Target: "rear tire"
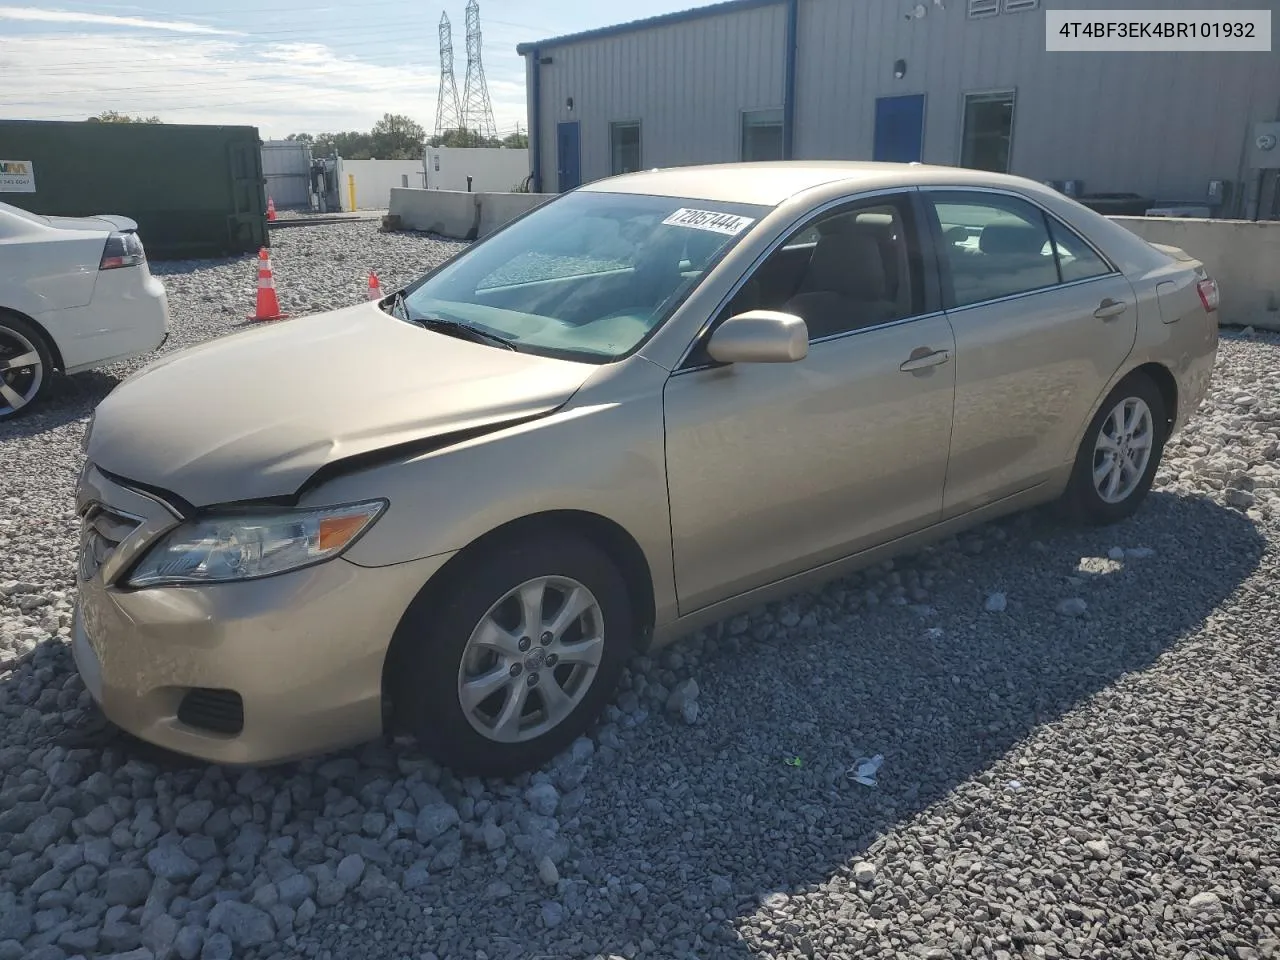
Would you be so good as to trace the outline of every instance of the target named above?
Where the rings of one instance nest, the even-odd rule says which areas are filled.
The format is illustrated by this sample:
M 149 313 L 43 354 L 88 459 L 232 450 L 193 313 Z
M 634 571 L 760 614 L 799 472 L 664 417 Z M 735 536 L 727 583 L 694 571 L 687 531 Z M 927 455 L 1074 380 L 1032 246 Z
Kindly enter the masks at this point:
M 1133 373 L 1116 386 L 1103 402 L 1082 438 L 1070 481 L 1060 505 L 1069 519 L 1093 526 L 1114 524 L 1132 515 L 1148 494 L 1160 462 L 1168 432 L 1168 417 L 1163 396 L 1154 382 L 1144 373 Z
M 53 361 L 50 349 L 42 331 L 25 319 L 8 311 L 0 310 L 0 422 L 27 412 L 46 392 L 53 369 Z
M 634 621 L 626 583 L 614 562 L 591 542 L 572 535 L 533 533 L 527 541 L 487 549 L 450 574 L 442 590 L 426 590 L 410 605 L 396 633 L 388 685 L 397 719 L 433 758 L 462 774 L 505 777 L 536 768 L 569 746 L 594 720 L 612 695 L 634 640 Z

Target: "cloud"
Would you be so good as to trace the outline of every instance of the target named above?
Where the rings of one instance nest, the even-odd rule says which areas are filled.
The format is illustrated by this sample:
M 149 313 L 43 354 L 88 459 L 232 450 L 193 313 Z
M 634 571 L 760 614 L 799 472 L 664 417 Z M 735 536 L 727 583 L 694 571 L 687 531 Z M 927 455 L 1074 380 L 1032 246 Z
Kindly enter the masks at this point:
M 0 72 L 4 77 L 7 117 L 77 120 L 111 109 L 130 114 L 157 115 L 166 122 L 256 125 L 264 139 L 304 131 L 368 130 L 384 112 L 407 114 L 430 131 L 434 124 L 439 68 L 424 62 L 377 63 L 344 54 L 320 43 L 252 44 L 225 38 L 61 34 L 24 36 L 0 35 Z M 524 80 L 520 60 L 509 56 L 510 63 L 486 63 L 497 126 L 502 134 L 525 122 Z
M 239 35 L 235 32 L 188 21 L 156 20 L 147 18 L 12 6 L 0 6 L 0 20 L 49 23 L 62 23 L 102 27 L 119 27 L 132 29 L 161 31 L 185 34 L 216 35 Z

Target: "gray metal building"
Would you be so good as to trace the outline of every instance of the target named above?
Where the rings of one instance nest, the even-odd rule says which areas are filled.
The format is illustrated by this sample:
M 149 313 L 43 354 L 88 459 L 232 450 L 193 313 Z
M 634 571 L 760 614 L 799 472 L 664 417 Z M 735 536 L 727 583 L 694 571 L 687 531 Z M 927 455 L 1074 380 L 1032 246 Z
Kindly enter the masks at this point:
M 534 188 L 554 192 L 628 170 L 709 162 L 778 158 L 910 160 L 1002 170 L 1056 184 L 1072 195 L 1137 194 L 1147 202 L 1208 205 L 1216 216 L 1274 216 L 1280 197 L 1275 171 L 1256 170 L 1256 123 L 1280 120 L 1280 53 L 1048 53 L 1043 0 L 733 0 L 712 6 L 518 46 L 526 65 Z M 1125 9 L 1271 9 L 1279 0 L 1128 0 Z M 1096 9 L 1116 6 L 1095 0 L 1051 0 L 1053 9 Z

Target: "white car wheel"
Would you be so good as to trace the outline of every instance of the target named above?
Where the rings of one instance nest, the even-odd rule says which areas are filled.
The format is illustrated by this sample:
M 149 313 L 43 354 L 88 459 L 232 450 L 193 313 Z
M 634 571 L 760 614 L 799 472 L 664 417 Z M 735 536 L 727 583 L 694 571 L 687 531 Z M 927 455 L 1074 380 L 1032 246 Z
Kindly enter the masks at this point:
M 0 420 L 7 419 L 23 412 L 35 402 L 47 385 L 52 366 L 51 358 L 43 337 L 31 324 L 14 315 L 0 312 Z

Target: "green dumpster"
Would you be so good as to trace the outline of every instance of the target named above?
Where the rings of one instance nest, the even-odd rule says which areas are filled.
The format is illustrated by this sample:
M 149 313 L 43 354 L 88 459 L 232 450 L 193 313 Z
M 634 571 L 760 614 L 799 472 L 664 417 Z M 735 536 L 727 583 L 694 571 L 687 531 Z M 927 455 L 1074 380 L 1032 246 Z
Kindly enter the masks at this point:
M 0 162 L 17 163 L 30 174 L 20 179 L 0 177 L 0 200 L 40 215 L 81 216 L 108 213 L 135 219 L 149 256 L 155 259 L 226 256 L 255 251 L 269 244 L 260 139 L 256 127 L 240 126 L 0 120 Z

